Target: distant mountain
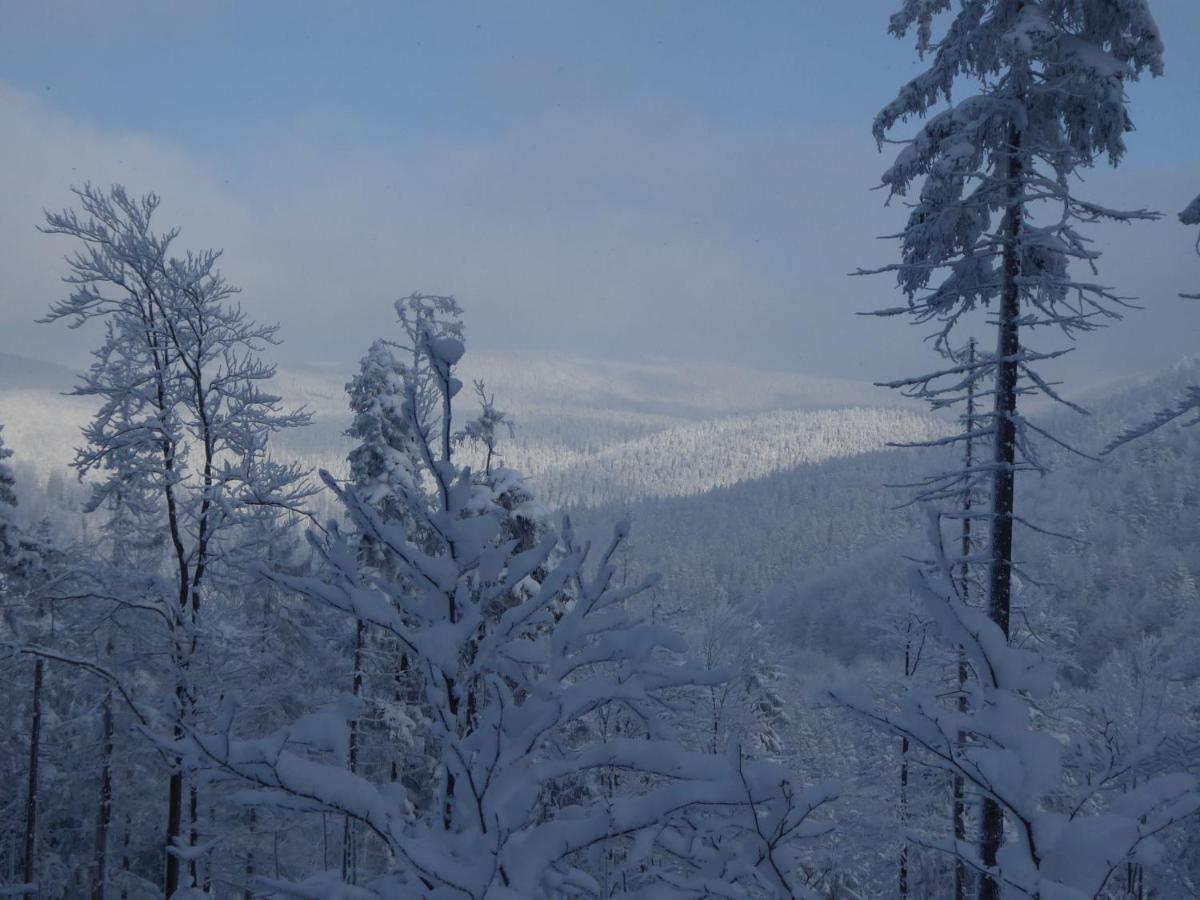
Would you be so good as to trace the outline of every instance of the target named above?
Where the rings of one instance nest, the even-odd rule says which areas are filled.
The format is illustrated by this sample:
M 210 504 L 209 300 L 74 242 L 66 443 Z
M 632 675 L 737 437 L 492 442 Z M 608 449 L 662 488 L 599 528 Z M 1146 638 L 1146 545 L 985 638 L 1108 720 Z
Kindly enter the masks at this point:
M 506 463 L 528 475 L 547 507 L 633 501 L 642 497 L 696 494 L 808 462 L 877 450 L 892 441 L 912 440 L 935 433 L 939 424 L 915 408 L 898 407 L 894 395 L 863 383 L 705 362 L 604 360 L 549 353 L 489 353 L 468 354 L 461 370 L 465 380 L 483 380 L 518 428 L 503 448 Z M 65 471 L 94 403 L 65 395 L 77 380 L 67 367 L 0 353 L 0 422 L 6 423 L 6 439 L 27 471 L 26 481 L 43 482 L 53 471 Z M 314 365 L 280 370 L 274 386 L 289 404 L 306 406 L 315 416 L 311 427 L 281 437 L 275 447 L 283 455 L 342 474 L 349 445 L 343 434 L 350 420 L 344 387 L 354 371 L 351 366 Z
M 532 428 L 544 418 L 567 414 L 611 418 L 614 412 L 633 421 L 657 425 L 678 421 L 783 409 L 791 410 L 896 405 L 895 394 L 864 382 L 700 361 L 666 360 L 650 362 L 608 360 L 555 353 L 468 351 L 459 372 L 465 381 L 484 380 L 500 404 Z M 355 369 L 354 363 L 343 365 L 324 364 L 280 369 L 279 383 L 286 393 L 320 411 L 344 411 L 344 385 Z
M 463 370 L 468 379 L 482 378 L 527 421 L 534 421 L 539 413 L 556 414 L 564 409 L 606 411 L 695 420 L 765 411 L 896 405 L 896 395 L 869 384 L 851 380 L 767 370 L 711 362 L 675 360 L 639 361 L 618 361 L 551 353 L 511 353 L 481 352 L 466 355 Z
M 813 411 L 784 410 L 690 422 L 628 440 L 617 442 L 591 453 L 572 451 L 555 453 L 552 448 L 518 440 L 510 456 L 516 468 L 528 474 L 536 492 L 550 507 L 576 507 L 618 502 L 632 503 L 645 498 L 686 496 L 757 479 L 800 466 L 882 450 L 891 443 L 925 440 L 943 433 L 945 425 L 932 417 L 905 410 L 854 407 Z
M 619 517 L 629 515 L 633 524 L 628 563 L 633 574 L 659 571 L 664 604 L 685 607 L 697 596 L 759 597 L 776 634 L 796 646 L 837 654 L 847 661 L 866 654 L 890 656 L 898 647 L 880 645 L 886 621 L 902 609 L 907 592 L 904 557 L 926 553 L 922 510 L 903 506 L 907 493 L 883 485 L 910 483 L 947 462 L 932 450 L 903 450 L 838 457 L 801 465 L 695 496 L 646 499 L 576 511 L 576 523 L 584 533 L 598 538 Z M 1062 539 L 1019 527 L 1015 551 L 1020 567 L 1016 595 L 1022 623 L 1054 633 L 1054 644 L 1064 649 L 1069 677 L 1087 678 L 1114 649 L 1127 648 L 1185 616 L 1200 618 L 1200 428 L 1169 426 L 1100 460 L 1087 459 L 1051 444 L 1043 448 L 1043 459 L 1053 470 L 1045 477 L 1025 473 L 1018 480 L 1018 503 L 1022 517 Z M 1200 357 L 1181 361 L 1156 377 L 1140 378 L 1087 398 L 1090 416 L 1064 410 L 1046 413 L 1037 420 L 1078 450 L 1094 455 L 1116 434 L 1179 397 L 1185 384 L 1200 383 Z
M 692 495 L 806 463 L 882 449 L 890 442 L 916 440 L 938 433 L 939 423 L 916 408 L 897 406 L 895 396 L 871 385 L 839 379 L 773 372 L 712 363 L 615 361 L 531 353 L 469 353 L 461 370 L 465 380 L 483 380 L 516 425 L 516 434 L 502 446 L 505 463 L 527 475 L 544 504 L 551 508 L 637 500 L 643 497 Z M 281 371 L 278 381 L 281 392 L 315 412 L 314 427 L 287 436 L 281 445 L 288 453 L 341 473 L 348 444 L 341 435 L 349 421 L 343 386 L 350 373 L 311 367 Z

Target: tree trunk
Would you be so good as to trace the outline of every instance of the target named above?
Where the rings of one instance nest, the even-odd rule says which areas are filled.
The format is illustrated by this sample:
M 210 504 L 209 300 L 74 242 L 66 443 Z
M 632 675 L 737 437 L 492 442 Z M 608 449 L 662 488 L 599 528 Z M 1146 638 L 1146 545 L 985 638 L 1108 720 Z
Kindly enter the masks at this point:
M 901 828 L 901 850 L 900 854 L 898 896 L 904 900 L 909 896 L 909 845 L 907 832 L 909 817 L 908 788 L 909 784 L 909 761 L 910 743 L 906 734 L 901 740 L 900 786 L 899 801 L 899 820 Z M 904 675 L 907 680 L 915 675 L 920 655 L 919 650 L 914 658 L 912 647 L 911 634 L 913 622 L 910 618 L 908 628 L 910 636 L 905 642 L 904 663 Z
M 37 847 L 37 820 L 39 793 L 39 779 L 38 775 L 42 718 L 42 701 L 44 670 L 44 661 L 40 657 L 35 660 L 32 696 L 31 727 L 29 745 L 28 782 L 24 843 L 23 872 L 23 880 L 26 885 L 34 885 L 36 851 Z
M 1009 146 L 1006 168 L 1007 206 L 1004 221 L 1003 281 L 999 311 L 995 393 L 994 472 L 991 517 L 991 552 L 988 615 L 1008 638 L 1010 626 L 1016 438 L 1015 418 L 1018 372 L 1021 264 L 1019 242 L 1023 216 L 1022 187 L 1021 133 L 1015 124 L 1010 124 L 1008 134 Z M 982 814 L 981 859 L 986 866 L 993 867 L 1004 838 L 1004 811 L 992 798 L 984 798 Z M 999 882 L 985 875 L 980 880 L 979 900 L 999 900 L 1001 893 Z
M 901 742 L 900 793 L 900 817 L 902 830 L 907 828 L 908 812 L 908 792 L 909 770 L 908 756 L 909 750 L 909 741 L 906 735 Z M 908 897 L 909 889 L 909 847 L 907 833 L 903 834 L 900 855 L 898 896 L 904 900 Z
M 113 725 L 112 692 L 108 691 L 105 696 L 102 705 L 102 740 L 101 753 L 102 759 L 99 798 L 95 831 L 93 877 L 91 896 L 92 900 L 105 900 L 107 881 L 107 852 L 112 810 L 112 783 Z
M 165 897 L 170 898 L 179 888 L 180 860 L 171 850 L 175 847 L 175 841 L 180 832 L 183 802 L 183 776 L 180 768 L 181 760 L 175 758 L 174 767 L 169 780 L 168 817 L 166 840 L 166 868 L 164 890 Z M 182 730 L 177 725 L 175 732 L 176 738 L 182 738 Z
M 124 825 L 122 838 L 121 861 L 121 871 L 122 875 L 121 884 L 120 900 L 128 900 L 128 888 L 130 880 L 131 866 L 130 850 L 132 829 L 132 814 L 127 810 L 124 815 Z M 126 785 L 133 784 L 133 774 L 131 770 L 126 770 Z
M 160 443 L 164 479 L 162 488 L 167 519 L 167 528 L 177 571 L 178 595 L 178 614 L 182 616 L 189 606 L 189 588 L 190 582 L 188 556 L 184 546 L 180 516 L 174 489 L 176 473 L 176 448 L 170 437 L 164 436 Z M 169 899 L 179 887 L 179 858 L 170 852 L 181 834 L 183 799 L 183 778 L 180 758 L 173 759 L 168 788 L 168 818 L 165 845 L 166 849 L 164 894 Z M 168 401 L 165 374 L 168 369 L 168 353 L 162 347 L 163 340 L 156 322 L 157 298 L 151 297 L 147 307 L 146 343 L 154 361 L 155 405 L 159 413 L 165 418 L 172 404 Z M 186 702 L 186 692 L 183 679 L 186 668 L 186 656 L 181 652 L 178 637 L 179 621 L 175 619 L 173 639 L 176 643 L 176 687 L 177 715 L 182 717 Z M 182 723 L 177 721 L 174 728 L 175 739 L 183 739 Z
M 961 844 L 966 840 L 965 793 L 965 780 L 961 774 L 955 774 L 953 781 L 953 830 L 956 843 Z M 955 869 L 954 900 L 965 900 L 969 887 L 969 875 L 967 867 L 961 857 L 956 854 Z M 958 671 L 959 692 L 957 703 L 960 714 L 967 710 L 967 702 L 964 689 L 968 674 L 964 651 L 959 648 Z M 965 732 L 960 731 L 957 736 L 957 742 L 960 748 L 965 744 L 966 737 Z
M 342 865 L 342 880 L 349 884 L 355 884 L 357 876 L 357 859 L 356 830 L 354 821 L 347 815 L 344 819 Z M 352 693 L 357 700 L 362 694 L 364 675 L 365 624 L 364 620 L 358 619 L 356 625 L 353 659 L 353 672 Z M 357 772 L 359 755 L 360 727 L 357 715 L 349 724 L 349 736 L 348 759 L 349 771 L 353 774 Z
M 974 442 L 970 435 L 974 425 L 976 410 L 974 381 L 968 384 L 966 407 L 966 421 L 968 436 L 964 451 L 964 471 L 965 483 L 962 502 L 961 562 L 960 567 L 961 594 L 964 605 L 969 602 L 971 590 L 969 558 L 973 551 L 972 527 L 973 487 Z M 955 774 L 953 781 L 953 830 L 955 841 L 960 844 L 966 841 L 965 800 L 965 781 L 962 774 Z M 957 709 L 960 715 L 966 714 L 968 707 L 965 688 L 969 673 L 964 649 L 960 646 L 958 650 L 957 678 L 958 684 Z M 955 868 L 954 900 L 965 900 L 969 887 L 968 868 L 960 856 L 956 855 Z M 976 361 L 976 342 L 972 337 L 968 343 L 968 355 L 967 364 L 973 368 Z M 959 729 L 956 740 L 960 753 L 966 742 L 966 732 Z
M 189 786 L 189 830 L 188 843 L 189 849 L 194 850 L 198 843 L 198 790 L 194 784 Z M 189 855 L 187 863 L 189 877 L 193 886 L 198 885 L 198 861 L 194 853 Z
M 255 807 L 250 807 L 248 813 L 248 843 L 245 867 L 245 875 L 246 883 L 243 893 L 243 900 L 253 900 L 253 890 L 252 886 L 256 875 L 255 845 L 256 811 Z
M 394 701 L 398 707 L 408 701 L 406 690 L 405 677 L 408 670 L 408 661 L 406 653 L 400 652 L 399 662 L 393 676 L 394 686 Z M 394 750 L 391 756 L 390 769 L 390 781 L 394 783 L 400 780 L 401 776 L 399 765 L 400 753 Z

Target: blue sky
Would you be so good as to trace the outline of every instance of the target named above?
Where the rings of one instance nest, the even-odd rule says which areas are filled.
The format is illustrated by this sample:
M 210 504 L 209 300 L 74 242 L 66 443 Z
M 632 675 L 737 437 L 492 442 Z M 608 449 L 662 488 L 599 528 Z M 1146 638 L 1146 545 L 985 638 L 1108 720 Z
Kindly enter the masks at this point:
M 313 113 L 336 113 L 359 140 L 417 143 L 431 136 L 479 137 L 515 129 L 557 108 L 657 101 L 725 127 L 774 130 L 806 124 L 862 126 L 895 86 L 919 68 L 908 42 L 885 35 L 886 20 L 897 0 L 856 0 L 852 3 L 802 2 L 795 0 L 635 2 L 506 2 L 195 2 L 2 1 L 0 72 L 9 84 L 44 93 L 63 111 L 94 118 L 110 127 L 154 134 L 212 156 L 242 152 L 268 134 Z M 1200 134 L 1200 117 L 1172 115 L 1194 104 L 1200 81 L 1200 57 L 1193 53 L 1171 52 L 1167 79 L 1132 91 L 1147 146 L 1139 147 L 1142 163 L 1186 159 Z M 1188 48 L 1200 30 L 1200 6 L 1188 0 L 1159 0 L 1153 7 L 1170 44 Z
M 564 106 L 600 106 L 656 99 L 728 127 L 776 129 L 781 121 L 861 122 L 912 58 L 903 45 L 862 29 L 863 20 L 884 21 L 889 4 L 875 0 L 851 4 L 768 2 L 750 4 L 701 2 L 279 3 L 50 3 L 5 3 L 0 49 L 5 79 L 30 91 L 45 90 L 64 111 L 95 117 L 113 127 L 147 131 L 212 154 L 244 145 L 315 111 L 336 111 L 366 140 L 412 142 L 431 136 L 477 137 L 520 128 L 522 123 Z M 870 61 L 871 78 L 861 73 L 832 84 L 854 59 Z
M 288 356 L 349 359 L 387 325 L 387 298 L 415 289 L 456 291 L 465 304 L 477 346 L 560 349 L 603 355 L 711 356 L 767 366 L 877 379 L 920 359 L 919 334 L 855 318 L 853 311 L 892 303 L 887 284 L 844 278 L 851 267 L 886 261 L 891 250 L 872 239 L 896 221 L 868 191 L 885 164 L 868 135 L 872 114 L 919 65 L 909 43 L 885 34 L 895 0 L 829 2 L 211 2 L 0 2 L 0 111 L 10 124 L 7 212 L 0 212 L 0 262 L 10 274 L 1 320 L 19 348 L 59 357 L 80 347 L 28 324 L 55 290 L 57 246 L 41 249 L 30 234 L 41 206 L 62 206 L 71 180 L 122 180 L 135 190 L 157 189 L 187 238 L 227 247 L 229 275 L 247 288 L 247 307 L 284 325 Z M 1153 5 L 1168 45 L 1168 77 L 1131 88 L 1138 130 L 1120 178 L 1101 172 L 1093 180 L 1103 199 L 1176 209 L 1200 188 L 1200 56 L 1200 5 L 1191 0 L 1159 0 Z M 1135 371 L 1188 346 L 1185 335 L 1200 319 L 1170 298 L 1200 279 L 1188 235 L 1161 224 L 1140 238 L 1113 238 L 1112 282 L 1156 301 L 1159 312 L 1095 342 L 1083 368 L 1112 368 L 1104 351 L 1122 347 L 1122 367 Z

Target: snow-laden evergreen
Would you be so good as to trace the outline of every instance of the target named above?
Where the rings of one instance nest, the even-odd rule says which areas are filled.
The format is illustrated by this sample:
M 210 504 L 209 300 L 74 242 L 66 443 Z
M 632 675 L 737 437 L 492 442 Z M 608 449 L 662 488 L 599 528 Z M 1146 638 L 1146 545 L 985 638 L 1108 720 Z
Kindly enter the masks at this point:
M 12 557 L 15 552 L 15 532 L 14 511 L 18 501 L 15 491 L 15 477 L 8 459 L 13 456 L 13 451 L 4 445 L 3 432 L 3 425 L 0 423 L 0 558 L 6 561 Z
M 645 595 L 653 581 L 619 584 L 614 563 L 628 526 L 620 525 L 599 556 L 575 539 L 569 525 L 525 548 L 503 528 L 514 512 L 499 504 L 495 486 L 456 462 L 452 437 L 453 400 L 462 385 L 452 372 L 464 350 L 460 339 L 424 333 L 418 344 L 426 365 L 407 374 L 401 412 L 430 485 L 427 492 L 415 478 L 394 484 L 406 521 L 386 521 L 358 487 L 324 480 L 341 502 L 353 531 L 309 535 L 323 568 L 316 578 L 264 573 L 282 585 L 366 623 L 392 638 L 421 678 L 423 727 L 431 733 L 440 780 L 429 796 L 380 774 L 373 780 L 349 769 L 348 725 L 361 703 L 352 696 L 264 738 L 236 739 L 227 731 L 194 731 L 174 747 L 196 771 L 216 769 L 258 787 L 248 802 L 348 815 L 387 850 L 386 863 L 358 880 L 366 895 L 441 898 L 803 896 L 806 876 L 797 845 L 826 828 L 811 816 L 836 796 L 831 786 L 804 787 L 775 763 L 750 760 L 737 745 L 715 753 L 691 748 L 664 717 L 696 690 L 724 682 L 725 674 L 686 662 L 684 646 L 672 631 L 651 621 Z M 431 373 L 441 408 L 436 420 L 425 419 L 418 371 Z M 343 891 L 320 874 L 290 889 L 312 897 Z M 367 540 L 392 560 L 387 571 L 369 563 L 354 548 Z
M 967 417 L 966 431 L 948 441 L 988 440 L 992 450 L 968 466 L 927 480 L 921 496 L 935 500 L 988 481 L 989 503 L 966 514 L 986 520 L 991 548 L 986 555 L 988 614 L 1007 640 L 1010 630 L 1014 573 L 1013 526 L 1033 526 L 1014 506 L 1017 473 L 1046 471 L 1035 445 L 1047 437 L 1019 413 L 1019 397 L 1039 394 L 1067 405 L 1039 366 L 1065 352 L 1033 350 L 1026 338 L 1035 329 L 1053 328 L 1070 337 L 1119 318 L 1128 301 L 1095 279 L 1098 256 L 1079 227 L 1099 221 L 1127 222 L 1158 217 L 1147 210 L 1121 211 L 1081 198 L 1071 180 L 1103 157 L 1116 166 L 1126 152 L 1124 134 L 1132 128 L 1124 85 L 1145 71 L 1161 75 L 1163 45 L 1146 0 L 1112 3 L 1099 0 L 978 0 L 951 11 L 949 0 L 907 0 L 890 21 L 890 31 L 899 38 L 915 31 L 917 52 L 933 59 L 875 118 L 874 137 L 881 148 L 898 125 L 912 119 L 925 119 L 881 178 L 893 198 L 920 189 L 899 239 L 902 261 L 872 271 L 894 273 L 908 304 L 879 311 L 878 315 L 904 315 L 934 326 L 932 344 L 947 363 L 926 374 L 889 383 L 940 408 L 966 402 L 968 396 L 990 392 L 993 409 Z M 990 874 L 1005 836 L 1005 809 L 997 798 L 985 795 L 981 826 L 981 900 L 999 898 L 1001 886 Z M 964 362 L 952 338 L 955 328 L 994 304 L 995 352 L 977 352 Z M 946 30 L 934 39 L 935 22 Z

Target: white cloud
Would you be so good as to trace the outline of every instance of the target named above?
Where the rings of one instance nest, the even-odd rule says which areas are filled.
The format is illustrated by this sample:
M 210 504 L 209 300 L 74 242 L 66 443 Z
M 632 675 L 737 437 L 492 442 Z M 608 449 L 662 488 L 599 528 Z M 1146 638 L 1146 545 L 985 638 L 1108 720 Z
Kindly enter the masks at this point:
M 163 195 L 162 223 L 182 225 L 184 245 L 226 247 L 226 273 L 245 289 L 245 302 L 252 315 L 284 323 L 285 358 L 349 359 L 391 323 L 389 300 L 412 290 L 456 292 L 468 310 L 468 331 L 477 347 L 559 348 L 599 355 L 711 356 L 753 364 L 875 379 L 922 365 L 920 335 L 893 322 L 863 321 L 851 313 L 896 302 L 889 281 L 845 278 L 855 266 L 887 261 L 894 250 L 872 238 L 897 226 L 903 209 L 881 210 L 882 196 L 867 190 L 883 166 L 867 134 L 734 132 L 653 104 L 565 110 L 491 137 L 372 145 L 346 116 L 316 111 L 275 134 L 269 144 L 203 159 L 151 137 L 119 133 L 62 115 L 39 98 L 0 86 L 0 115 L 7 124 L 0 183 L 6 201 L 0 208 L 0 345 L 12 351 L 78 359 L 87 342 L 30 323 L 60 291 L 62 241 L 34 232 L 42 207 L 63 205 L 70 182 L 119 180 L 135 191 L 154 189 Z M 1187 232 L 1165 223 L 1129 233 L 1105 270 L 1105 280 L 1133 293 L 1173 293 L 1200 281 Z M 1156 364 L 1165 341 L 1168 352 L 1187 350 L 1178 329 L 1196 321 L 1179 303 L 1163 303 L 1120 342 L 1133 368 Z M 1168 203 L 1179 176 L 1154 174 L 1097 177 L 1097 190 L 1113 184 L 1144 186 L 1148 203 Z M 1079 364 L 1097 370 L 1105 360 L 1094 354 Z

